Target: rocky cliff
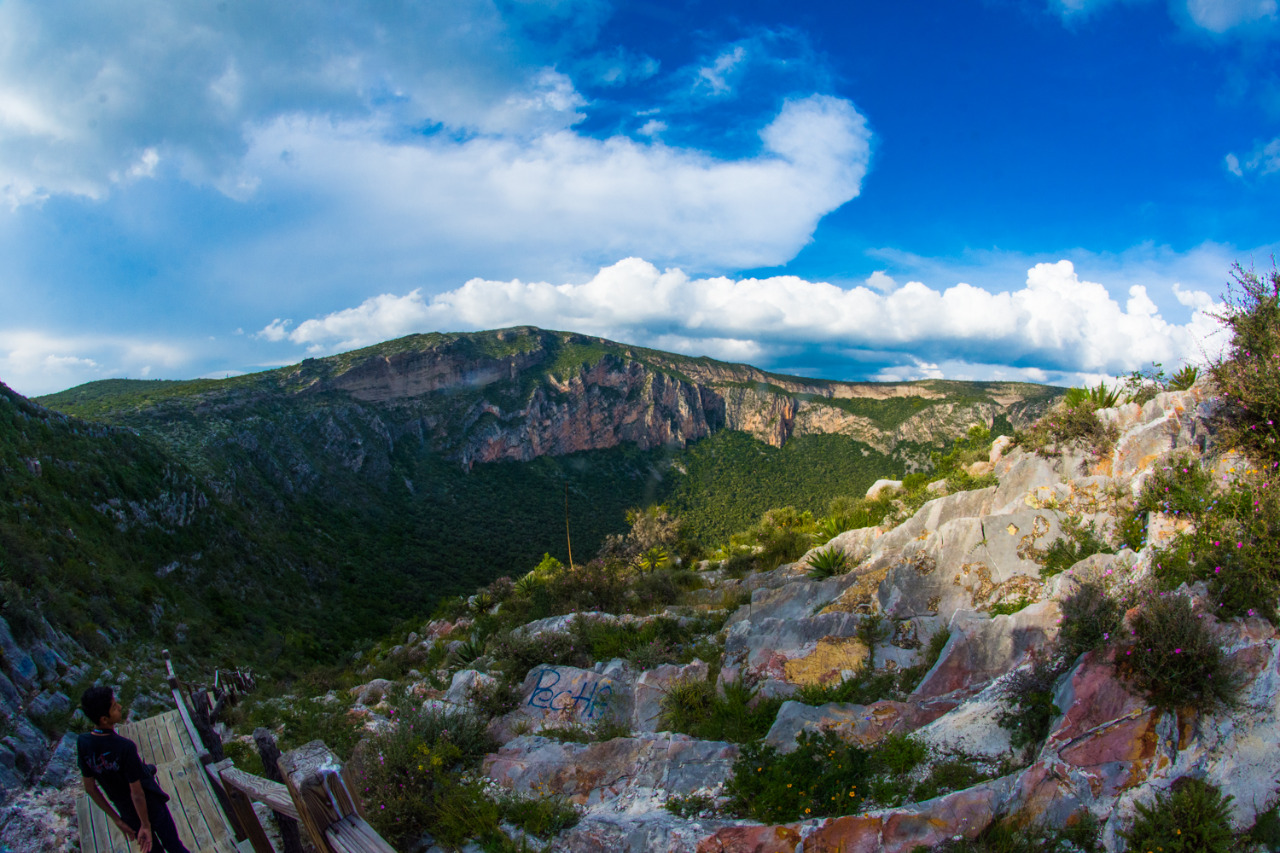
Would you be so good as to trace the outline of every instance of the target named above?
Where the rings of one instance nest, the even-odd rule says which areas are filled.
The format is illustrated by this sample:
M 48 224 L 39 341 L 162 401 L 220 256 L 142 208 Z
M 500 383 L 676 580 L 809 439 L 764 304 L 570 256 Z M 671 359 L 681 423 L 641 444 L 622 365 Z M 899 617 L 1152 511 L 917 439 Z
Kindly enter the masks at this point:
M 1272 624 L 1252 615 L 1219 619 L 1203 583 L 1168 594 L 1185 597 L 1238 674 L 1239 704 L 1196 712 L 1154 704 L 1125 673 L 1125 646 L 1107 642 L 1068 658 L 1048 682 L 1051 695 L 1045 734 L 1022 751 L 1000 718 L 1014 706 L 1021 680 L 1058 647 L 1065 604 L 1086 585 L 1119 603 L 1152 588 L 1158 554 L 1187 523 L 1152 511 L 1143 541 L 1118 542 L 1132 500 L 1157 470 L 1202 465 L 1219 481 L 1230 481 L 1244 465 L 1215 444 L 1208 423 L 1215 402 L 1200 387 L 1098 413 L 1120 437 L 1099 457 L 1082 448 L 1050 458 L 995 442 L 986 465 L 999 484 L 933 499 L 908 518 L 839 534 L 794 564 L 736 579 L 710 566 L 684 604 L 649 616 L 593 613 L 581 617 L 638 632 L 655 619 L 695 621 L 720 611 L 723 626 L 713 638 L 723 657 L 648 666 L 635 657 L 569 665 L 561 657 L 533 667 L 518 688 L 514 709 L 489 726 L 503 744 L 484 760 L 484 774 L 501 789 L 531 796 L 553 793 L 578 805 L 581 821 L 555 838 L 551 849 L 566 851 L 753 851 L 914 851 L 981 835 L 997 820 L 1045 831 L 1097 822 L 1102 848 L 1119 852 L 1140 804 L 1151 804 L 1188 776 L 1229 794 L 1228 820 L 1235 833 L 1246 830 L 1279 800 L 1280 636 Z M 836 732 L 842 741 L 869 748 L 906 734 L 925 754 L 909 779 L 932 780 L 946 767 L 951 783 L 932 783 L 930 799 L 914 802 L 879 793 L 856 792 L 867 804 L 774 823 L 731 818 L 722 811 L 743 745 L 671 732 L 664 696 L 712 676 L 722 693 L 743 682 L 757 685 L 756 701 L 781 701 L 763 743 L 780 755 L 796 750 L 805 733 Z M 440 692 L 427 680 L 384 681 L 351 690 L 371 732 L 386 729 L 386 701 L 399 690 L 444 714 L 472 712 L 475 686 L 492 682 L 487 655 Z M 877 701 L 816 703 L 806 688 L 882 673 L 888 682 L 925 661 L 902 692 Z M 1118 543 L 1052 574 L 1046 565 L 1051 548 L 1088 528 Z M 424 658 L 434 646 L 466 638 L 470 622 L 434 622 L 390 653 Z M 516 633 L 554 649 L 556 635 L 573 630 L 572 615 L 527 624 Z M 822 580 L 810 576 L 808 560 L 831 548 L 846 555 L 852 570 Z M 594 743 L 589 733 L 603 716 L 614 721 L 609 736 Z M 933 661 L 925 658 L 931 638 L 940 637 Z M 1125 623 L 1127 631 L 1139 609 L 1129 602 Z M 577 727 L 579 742 L 566 742 L 565 727 Z M 774 760 L 757 749 L 751 764 Z M 669 807 L 697 800 L 692 812 Z

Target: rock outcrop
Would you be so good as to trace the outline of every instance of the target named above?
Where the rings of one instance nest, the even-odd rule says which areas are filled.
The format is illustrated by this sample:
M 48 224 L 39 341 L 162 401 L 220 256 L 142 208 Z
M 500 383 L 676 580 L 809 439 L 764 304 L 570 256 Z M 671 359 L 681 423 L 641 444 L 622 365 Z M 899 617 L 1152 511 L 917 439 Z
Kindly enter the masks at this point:
M 1113 453 L 1098 460 L 1079 454 L 1046 459 L 996 441 L 988 463 L 999 476 L 999 486 L 937 497 L 896 528 L 850 531 L 823 545 L 842 549 L 856 566 L 850 573 L 819 582 L 806 577 L 804 561 L 734 582 L 709 572 L 709 583 L 753 592 L 726 622 L 720 684 L 744 678 L 760 684 L 760 695 L 787 697 L 806 685 L 835 684 L 866 666 L 892 671 L 918 663 L 931 636 L 949 631 L 935 662 L 906 697 L 869 704 L 783 701 L 764 743 L 787 753 L 803 732 L 830 730 L 851 742 L 873 746 L 892 734 L 911 734 L 936 758 L 959 756 L 989 770 L 986 781 L 921 802 L 775 825 L 718 817 L 681 818 L 661 808 L 667 799 L 691 794 L 721 799 L 740 747 L 653 730 L 663 686 L 707 676 L 703 663 L 636 672 L 619 660 L 591 668 L 541 667 L 531 672 L 521 691 L 522 707 L 496 726 L 506 743 L 483 764 L 489 779 L 512 791 L 553 791 L 585 808 L 581 824 L 557 838 L 552 849 L 567 851 L 787 851 L 908 851 L 959 836 L 975 837 L 1000 815 L 1059 828 L 1092 813 L 1108 852 L 1124 849 L 1120 833 L 1141 803 L 1185 774 L 1208 780 L 1232 796 L 1234 825 L 1243 829 L 1279 798 L 1280 758 L 1273 746 L 1280 716 L 1280 635 L 1263 619 L 1207 620 L 1246 676 L 1243 699 L 1234 713 L 1163 712 L 1149 705 L 1120 678 L 1112 651 L 1093 651 L 1070 663 L 1052 700 L 1058 711 L 1043 745 L 1020 761 L 1000 720 L 1010 678 L 1046 655 L 1058 632 L 1062 600 L 1087 579 L 1118 589 L 1141 582 L 1152 570 L 1149 544 L 1087 557 L 1059 576 L 1041 577 L 1046 550 L 1070 525 L 1091 524 L 1108 531 L 1117 499 L 1135 493 L 1153 466 L 1173 452 L 1216 453 L 1204 421 L 1212 403 L 1197 389 L 1102 413 L 1122 430 Z M 607 690 L 607 707 L 633 734 L 595 743 L 564 743 L 538 735 L 543 727 L 592 721 L 605 712 L 596 701 Z M 895 629 L 883 632 L 860 630 L 877 616 Z M 565 629 L 550 620 L 536 629 Z

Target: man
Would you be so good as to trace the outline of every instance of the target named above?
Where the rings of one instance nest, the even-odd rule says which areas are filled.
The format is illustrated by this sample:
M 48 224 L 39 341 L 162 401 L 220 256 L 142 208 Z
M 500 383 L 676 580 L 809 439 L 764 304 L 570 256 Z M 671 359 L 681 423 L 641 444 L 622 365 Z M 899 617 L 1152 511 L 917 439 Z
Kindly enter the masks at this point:
M 177 829 L 166 805 L 169 798 L 157 784 L 153 767 L 143 763 L 134 742 L 116 733 L 114 728 L 123 718 L 122 707 L 109 687 L 99 686 L 87 689 L 81 699 L 81 708 L 94 726 L 93 732 L 81 734 L 77 742 L 78 760 L 86 793 L 97 806 L 104 811 L 126 837 L 137 842 L 141 853 L 190 853 L 178 837 Z

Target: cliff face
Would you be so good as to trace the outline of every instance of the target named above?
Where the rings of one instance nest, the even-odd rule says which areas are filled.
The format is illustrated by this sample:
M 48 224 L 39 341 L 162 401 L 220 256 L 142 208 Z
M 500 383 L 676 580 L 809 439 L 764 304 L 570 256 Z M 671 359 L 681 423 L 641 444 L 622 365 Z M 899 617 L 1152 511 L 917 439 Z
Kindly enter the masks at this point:
M 680 357 L 567 333 L 524 328 L 469 335 L 416 336 L 366 350 L 287 368 L 273 379 L 277 391 L 294 397 L 343 398 L 362 410 L 393 441 L 410 436 L 467 466 L 502 460 L 522 461 L 632 443 L 642 449 L 669 445 L 684 446 L 721 429 L 739 430 L 778 448 L 794 435 L 842 433 L 889 454 L 902 442 L 935 446 L 977 424 L 989 425 L 1002 414 L 1015 426 L 1045 407 L 1054 395 L 1050 388 L 1012 383 L 846 383 L 773 375 L 749 366 Z

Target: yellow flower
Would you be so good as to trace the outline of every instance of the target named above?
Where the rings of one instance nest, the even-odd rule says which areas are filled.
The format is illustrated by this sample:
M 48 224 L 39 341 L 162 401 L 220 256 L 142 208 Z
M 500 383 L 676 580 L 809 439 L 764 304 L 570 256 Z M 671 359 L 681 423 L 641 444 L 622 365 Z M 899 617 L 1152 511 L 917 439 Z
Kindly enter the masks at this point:
M 793 787 L 792 786 L 791 782 L 790 784 L 789 782 L 786 787 L 789 788 Z

